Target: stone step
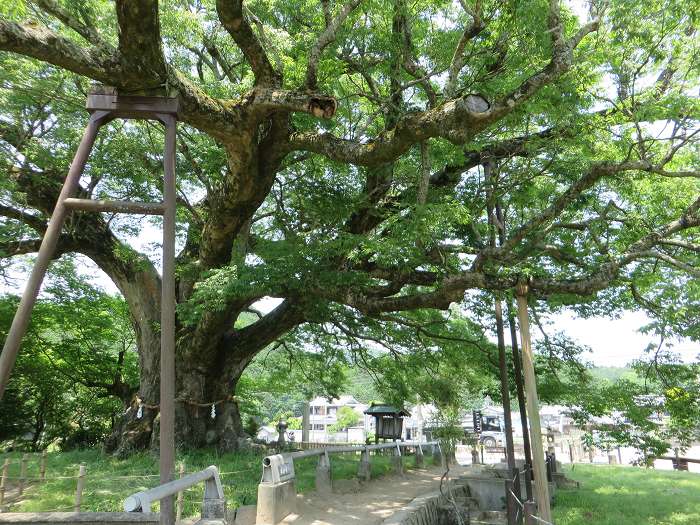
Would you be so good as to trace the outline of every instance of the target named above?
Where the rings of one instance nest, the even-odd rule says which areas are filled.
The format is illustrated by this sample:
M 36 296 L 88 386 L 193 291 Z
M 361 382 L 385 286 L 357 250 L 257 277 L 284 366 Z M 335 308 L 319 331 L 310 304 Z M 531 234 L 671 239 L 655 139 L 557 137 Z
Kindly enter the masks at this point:
M 455 497 L 455 501 L 459 506 L 466 507 L 472 509 L 478 509 L 478 501 L 476 498 L 469 496 L 459 496 Z
M 470 523 L 472 525 L 507 525 L 507 517 L 505 512 L 501 511 L 482 511 L 477 513 L 472 513 Z

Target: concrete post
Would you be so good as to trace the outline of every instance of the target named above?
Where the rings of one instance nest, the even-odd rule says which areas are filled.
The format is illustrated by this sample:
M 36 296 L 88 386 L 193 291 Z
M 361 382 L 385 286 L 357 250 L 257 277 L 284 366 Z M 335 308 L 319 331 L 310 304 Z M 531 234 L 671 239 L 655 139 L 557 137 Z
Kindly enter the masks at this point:
M 82 497 L 85 481 L 86 469 L 86 465 L 83 463 L 80 464 L 76 489 L 74 509 L 75 512 L 80 512 L 81 509 Z
M 391 458 L 391 462 L 393 467 L 394 473 L 400 476 L 404 476 L 403 460 L 400 449 L 398 443 L 396 447 L 393 451 L 393 454 Z
M 423 452 L 422 447 L 419 443 L 416 448 L 415 455 L 415 467 L 418 468 L 423 468 L 424 464 L 424 456 Z
M 362 451 L 359 465 L 358 470 L 358 478 L 362 481 L 369 481 L 371 478 L 371 471 L 370 454 L 369 450 L 365 447 Z
M 308 401 L 303 404 L 302 423 L 302 442 L 307 444 L 310 440 L 310 404 Z
M 184 498 L 184 491 L 179 491 L 177 495 L 176 506 L 176 516 L 175 521 L 177 522 L 181 520 Z M 182 479 L 184 475 L 185 470 L 184 463 L 180 463 L 179 470 L 179 478 Z
M 330 459 L 327 452 L 320 455 L 316 469 L 316 476 L 315 480 L 316 492 L 320 494 L 328 494 L 332 492 L 332 487 L 331 468 Z

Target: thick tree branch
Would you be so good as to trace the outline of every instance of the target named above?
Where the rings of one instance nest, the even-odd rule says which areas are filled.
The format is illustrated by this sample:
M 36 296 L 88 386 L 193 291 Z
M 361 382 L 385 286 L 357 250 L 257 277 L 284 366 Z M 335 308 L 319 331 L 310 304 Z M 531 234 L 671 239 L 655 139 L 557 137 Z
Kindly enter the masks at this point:
M 469 12 L 472 18 L 472 24 L 465 29 L 455 49 L 448 71 L 448 77 L 444 89 L 444 93 L 447 98 L 452 98 L 456 95 L 457 82 L 461 71 L 467 62 L 464 53 L 467 44 L 480 33 L 484 28 L 482 17 L 481 1 L 477 0 L 474 10 Z
M 44 219 L 38 216 L 4 205 L 0 205 L 0 216 L 1 216 L 17 220 L 29 226 L 37 232 L 42 233 L 45 231 L 47 225 Z
M 424 112 L 408 114 L 398 122 L 394 128 L 382 133 L 372 141 L 365 143 L 339 138 L 328 133 L 306 132 L 293 133 L 287 145 L 288 151 L 303 150 L 321 154 L 333 160 L 367 166 L 376 166 L 390 162 L 407 152 L 414 144 L 432 137 L 454 138 L 454 131 L 460 128 L 462 138 L 466 137 L 467 133 L 473 136 L 492 122 L 491 114 L 488 103 L 482 97 L 470 95 L 450 101 L 436 108 Z
M 60 36 L 46 28 L 29 24 L 22 25 L 12 22 L 0 19 L 0 50 L 13 52 L 34 58 L 105 83 L 110 84 L 119 74 L 118 64 L 115 57 L 95 48 L 85 48 L 64 37 Z
M 317 87 L 317 72 L 319 63 L 323 50 L 335 40 L 337 31 L 345 21 L 350 14 L 359 4 L 361 0 L 349 0 L 341 9 L 339 13 L 329 21 L 327 21 L 325 30 L 319 35 L 309 54 L 307 69 L 305 79 L 305 85 L 306 89 L 314 91 Z
M 248 96 L 247 101 L 254 111 L 260 110 L 267 113 L 271 111 L 300 112 L 310 114 L 318 118 L 330 118 L 334 116 L 337 108 L 337 103 L 334 97 L 327 96 L 313 93 L 270 88 L 258 86 L 252 90 Z
M 116 7 L 117 17 L 119 28 L 119 50 L 121 57 L 121 61 L 127 68 L 129 76 L 139 83 L 142 88 L 154 88 L 162 86 L 165 82 L 167 73 L 160 32 L 160 24 L 157 0 L 140 0 L 136 2 L 131 0 L 116 0 Z
M 111 45 L 104 41 L 96 29 L 80 20 L 60 5 L 54 0 L 30 0 L 45 12 L 55 17 L 65 25 L 76 32 L 88 42 L 107 51 L 112 52 L 114 51 Z
M 552 58 L 544 68 L 528 78 L 515 90 L 492 105 L 481 96 L 471 94 L 445 102 L 441 106 L 422 112 L 409 114 L 400 119 L 393 128 L 384 132 L 368 143 L 363 143 L 339 138 L 328 133 L 304 132 L 292 134 L 287 146 L 290 151 L 303 150 L 321 154 L 333 160 L 367 166 L 375 166 L 392 161 L 408 151 L 412 145 L 432 137 L 444 138 L 456 144 L 462 144 L 474 138 L 479 132 L 508 114 L 533 96 L 542 87 L 554 81 L 569 69 L 573 61 L 573 49 L 587 33 L 597 30 L 599 24 L 597 20 L 588 24 L 573 38 L 568 41 L 564 40 L 558 20 L 558 7 L 556 0 L 551 0 L 549 20 L 553 43 Z
M 253 71 L 258 85 L 279 85 L 281 80 L 279 73 L 275 71 L 260 41 L 253 31 L 251 26 L 244 13 L 243 0 L 216 0 L 216 7 L 219 19 L 224 27 L 242 51 Z

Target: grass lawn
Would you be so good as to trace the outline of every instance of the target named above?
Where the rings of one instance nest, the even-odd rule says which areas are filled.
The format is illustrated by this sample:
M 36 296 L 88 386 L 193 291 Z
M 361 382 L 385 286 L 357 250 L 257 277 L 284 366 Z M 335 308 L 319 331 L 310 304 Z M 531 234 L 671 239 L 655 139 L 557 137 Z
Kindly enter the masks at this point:
M 124 460 L 103 455 L 97 449 L 48 454 L 46 480 L 43 484 L 33 480 L 22 500 L 10 504 L 9 511 L 22 512 L 38 511 L 71 510 L 74 504 L 77 472 L 80 464 L 86 463 L 87 473 L 82 502 L 82 511 L 121 511 L 124 499 L 130 494 L 156 486 L 158 482 L 158 458 L 149 454 L 138 454 Z M 262 455 L 252 453 L 226 454 L 219 455 L 214 451 L 199 451 L 179 455 L 176 462 L 184 462 L 187 474 L 215 464 L 221 473 L 221 478 L 229 508 L 256 503 L 257 488 L 262 472 Z M 359 462 L 359 454 L 335 454 L 331 456 L 332 479 L 350 479 L 356 475 Z M 313 457 L 295 461 L 297 492 L 313 491 L 315 484 L 315 469 L 318 459 Z M 183 516 L 198 515 L 202 497 L 203 483 L 184 492 Z M 372 477 L 379 477 L 389 472 L 391 468 L 389 456 L 372 455 Z M 16 485 L 20 470 L 19 462 L 21 454 L 12 453 L 7 456 L 12 463 L 9 470 L 10 486 Z M 39 455 L 31 455 L 27 477 L 36 479 L 39 475 Z M 414 464 L 414 459 L 406 457 L 403 465 L 410 469 Z M 68 476 L 70 479 L 55 479 Z
M 627 467 L 578 465 L 572 468 L 565 466 L 567 476 L 581 482 L 580 490 L 558 490 L 555 497 L 554 518 L 557 525 L 700 525 L 700 474 Z

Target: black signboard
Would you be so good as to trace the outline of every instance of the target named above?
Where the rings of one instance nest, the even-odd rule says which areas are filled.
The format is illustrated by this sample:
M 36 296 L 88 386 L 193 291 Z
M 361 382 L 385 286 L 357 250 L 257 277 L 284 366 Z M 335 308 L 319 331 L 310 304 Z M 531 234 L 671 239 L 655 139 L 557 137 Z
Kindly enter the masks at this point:
M 473 424 L 474 432 L 479 435 L 482 431 L 482 415 L 481 411 L 477 410 L 473 410 Z

